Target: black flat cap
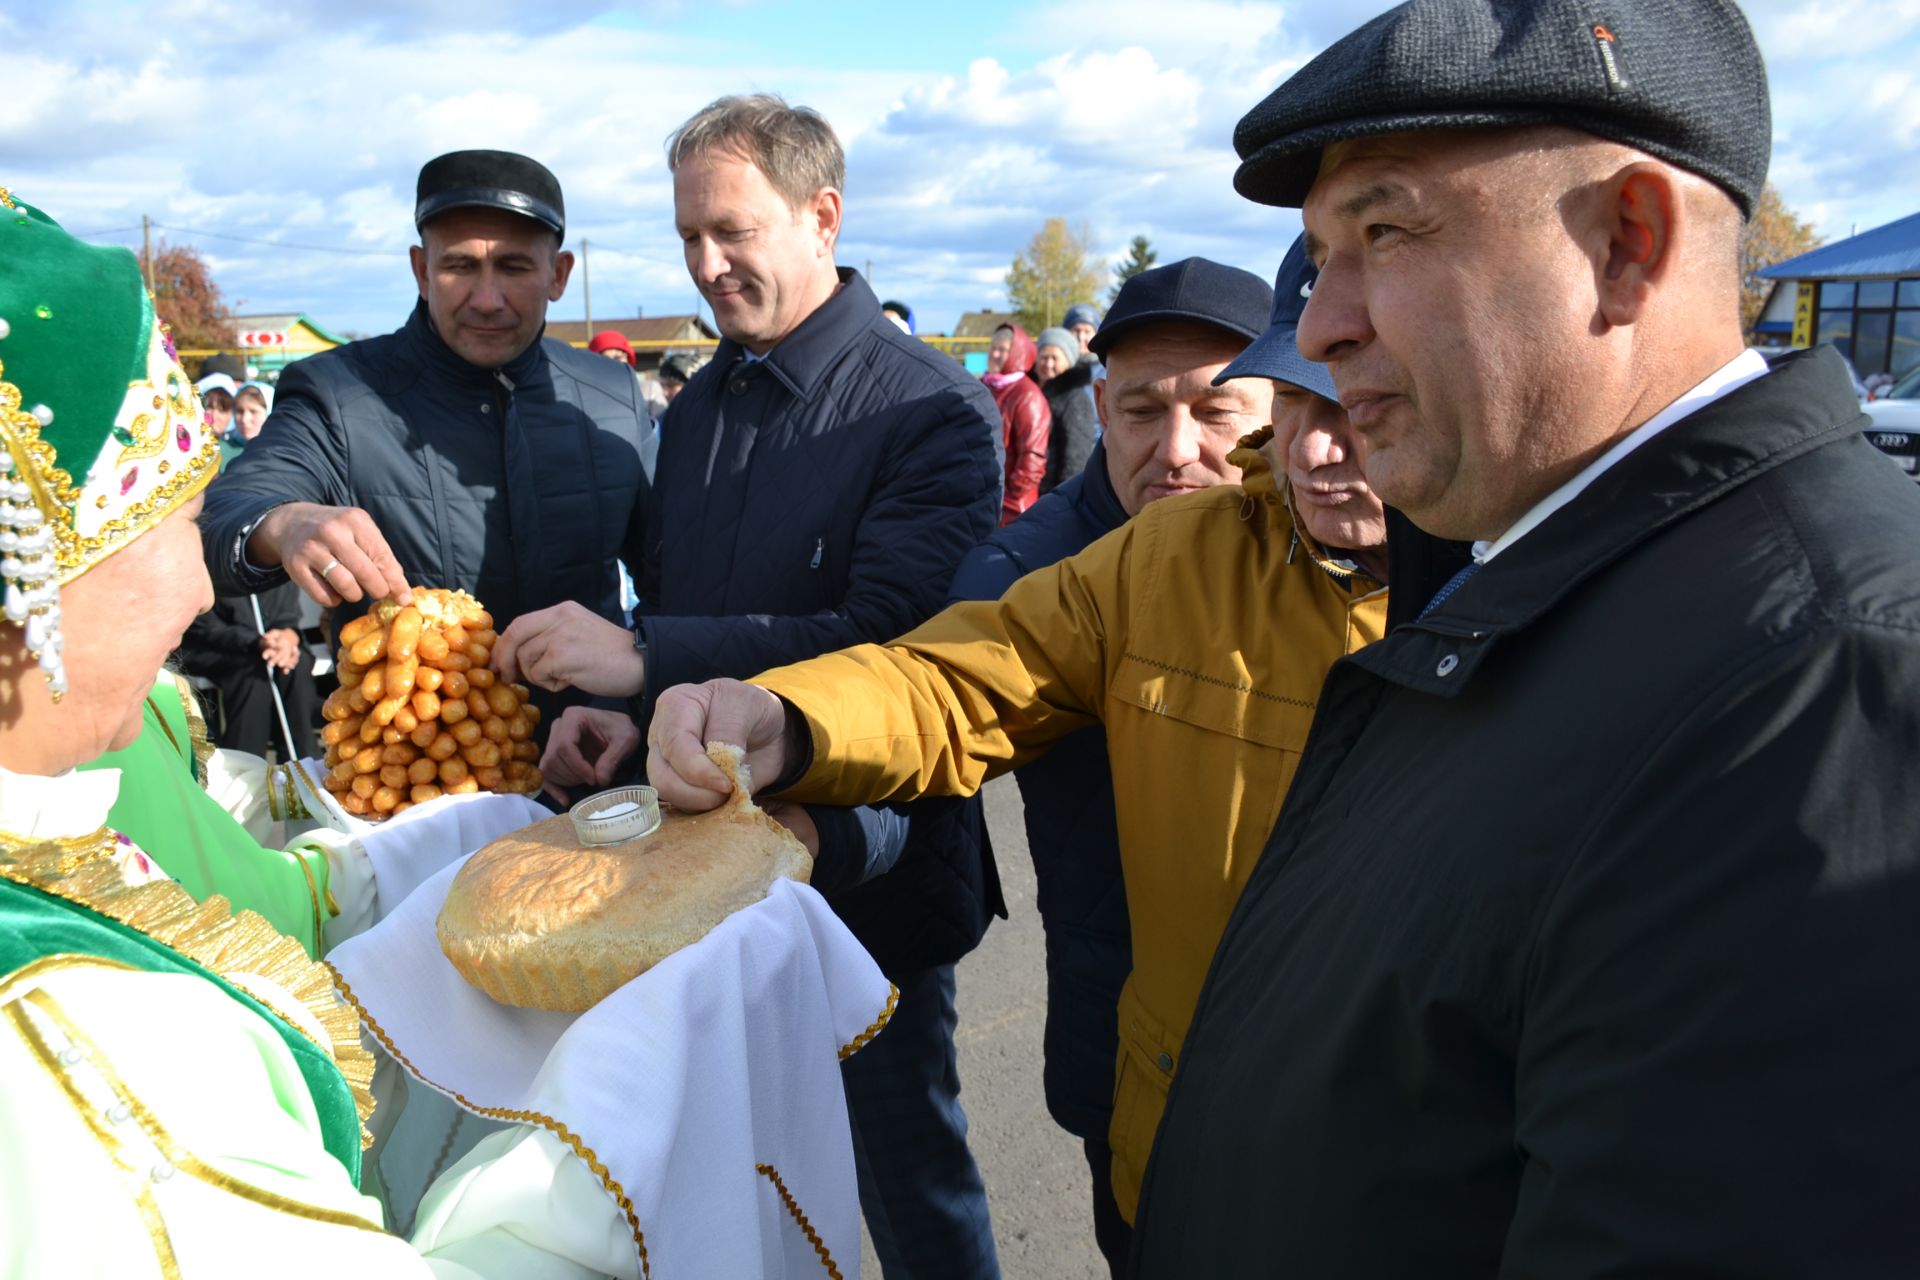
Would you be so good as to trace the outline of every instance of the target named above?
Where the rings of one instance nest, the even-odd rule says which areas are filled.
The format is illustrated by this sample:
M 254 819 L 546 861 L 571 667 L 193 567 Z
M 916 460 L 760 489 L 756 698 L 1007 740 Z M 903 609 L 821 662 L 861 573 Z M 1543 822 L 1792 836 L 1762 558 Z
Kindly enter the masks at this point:
M 514 153 L 491 150 L 467 150 L 444 154 L 424 164 L 417 179 L 416 228 L 438 215 L 455 209 L 481 207 L 499 209 L 535 220 L 564 238 L 564 204 L 559 182 L 547 168 L 528 157 Z
M 1411 0 L 1352 31 L 1296 73 L 1238 122 L 1233 141 L 1243 162 L 1234 178 L 1235 189 L 1255 202 L 1299 208 L 1316 176 L 1322 148 L 1338 140 L 1417 130 L 1557 124 L 1631 146 L 1718 183 L 1749 215 L 1765 182 L 1772 143 L 1767 74 L 1745 17 L 1731 0 Z
M 1137 273 L 1124 284 L 1088 346 L 1103 362 L 1118 336 L 1147 324 L 1165 321 L 1188 321 L 1212 325 L 1252 341 L 1266 329 L 1273 300 L 1272 289 L 1265 281 L 1247 271 L 1196 257 Z

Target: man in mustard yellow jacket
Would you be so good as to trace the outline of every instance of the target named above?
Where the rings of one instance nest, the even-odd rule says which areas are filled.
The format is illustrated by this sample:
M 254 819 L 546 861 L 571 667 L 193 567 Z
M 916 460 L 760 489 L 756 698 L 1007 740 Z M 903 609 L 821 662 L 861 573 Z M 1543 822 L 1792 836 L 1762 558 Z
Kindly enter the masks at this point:
M 1131 1221 L 1146 1160 L 1208 964 L 1242 887 L 1271 830 L 1305 744 L 1323 677 L 1336 659 L 1383 635 L 1386 614 L 1384 518 L 1352 455 L 1348 426 L 1324 369 L 1299 358 L 1293 331 L 1314 275 L 1297 244 L 1276 282 L 1274 324 L 1222 377 L 1275 378 L 1274 429 L 1249 436 L 1229 457 L 1243 482 L 1153 502 L 1122 527 L 1077 555 L 1018 580 L 999 601 L 959 603 L 890 645 L 864 645 L 765 673 L 750 684 L 721 680 L 665 692 L 653 722 L 649 776 L 668 801 L 695 810 L 721 801 L 728 784 L 704 763 L 704 740 L 746 743 L 754 776 L 790 800 L 845 804 L 971 793 L 1076 729 L 1100 722 L 1107 732 L 1135 965 L 1120 999 L 1120 1048 L 1111 1136 L 1114 1197 Z

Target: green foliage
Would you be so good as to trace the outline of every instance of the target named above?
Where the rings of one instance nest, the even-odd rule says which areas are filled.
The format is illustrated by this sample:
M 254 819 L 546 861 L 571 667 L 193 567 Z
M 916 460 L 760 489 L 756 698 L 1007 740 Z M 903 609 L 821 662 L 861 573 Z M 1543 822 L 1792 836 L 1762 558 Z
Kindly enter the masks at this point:
M 152 278 L 156 313 L 170 328 L 177 348 L 232 347 L 237 340 L 229 312 L 204 260 L 192 246 L 169 245 L 162 240 L 153 255 Z M 144 253 L 140 255 L 143 274 L 147 266 Z
M 1077 232 L 1070 228 L 1064 218 L 1050 218 L 1034 236 L 1024 253 L 1014 260 L 1004 281 L 1009 304 L 1029 333 L 1060 323 L 1067 308 L 1077 302 L 1091 301 L 1100 287 L 1105 261 L 1090 254 L 1090 231 L 1083 225 Z
M 1149 239 L 1143 235 L 1136 235 L 1131 239 L 1127 258 L 1113 268 L 1114 282 L 1108 294 L 1109 305 L 1116 300 L 1121 290 L 1129 279 L 1157 265 L 1159 253 L 1151 247 Z
M 1756 272 L 1819 247 L 1823 242 L 1811 223 L 1802 220 L 1786 205 L 1773 185 L 1769 182 L 1764 188 L 1742 236 L 1740 250 L 1742 328 L 1749 331 L 1757 321 L 1774 282 L 1759 278 Z

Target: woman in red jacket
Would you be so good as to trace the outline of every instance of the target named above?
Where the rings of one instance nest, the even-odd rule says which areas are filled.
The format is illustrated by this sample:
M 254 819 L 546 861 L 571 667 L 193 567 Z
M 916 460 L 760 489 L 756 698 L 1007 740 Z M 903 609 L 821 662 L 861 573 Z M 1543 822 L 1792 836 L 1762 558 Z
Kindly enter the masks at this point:
M 1000 524 L 1009 524 L 1037 500 L 1045 471 L 1051 419 L 1050 408 L 1039 386 L 1028 375 L 1036 360 L 1036 348 L 1030 336 L 1018 325 L 1003 325 L 994 331 L 988 353 L 988 371 L 983 377 L 1002 415 L 1005 462 L 1005 476 Z

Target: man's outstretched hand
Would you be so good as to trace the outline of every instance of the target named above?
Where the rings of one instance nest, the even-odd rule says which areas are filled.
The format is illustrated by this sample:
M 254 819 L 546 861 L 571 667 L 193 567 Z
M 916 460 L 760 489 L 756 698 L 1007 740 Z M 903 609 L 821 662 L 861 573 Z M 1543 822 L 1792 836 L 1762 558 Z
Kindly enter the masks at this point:
M 640 746 L 640 735 L 631 718 L 617 711 L 578 706 L 567 708 L 554 723 L 540 766 L 546 789 L 564 804 L 571 804 L 575 791 L 586 792 L 610 787 L 620 767 Z
M 649 734 L 648 777 L 664 802 L 693 813 L 716 808 L 732 791 L 726 775 L 705 755 L 707 742 L 721 742 L 743 747 L 756 789 L 783 776 L 791 765 L 786 740 L 785 704 L 767 690 L 728 678 L 668 689 L 658 698 Z
M 500 636 L 493 650 L 492 666 L 502 681 L 522 682 L 557 691 L 571 687 L 603 697 L 632 697 L 640 692 L 644 683 L 644 660 L 630 631 L 571 600 L 515 619 Z
M 256 565 L 282 566 L 291 581 L 323 607 L 390 597 L 403 606 L 412 599 L 405 573 L 368 513 L 358 508 L 291 502 L 274 508 L 262 518 L 248 540 L 246 554 Z

